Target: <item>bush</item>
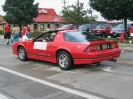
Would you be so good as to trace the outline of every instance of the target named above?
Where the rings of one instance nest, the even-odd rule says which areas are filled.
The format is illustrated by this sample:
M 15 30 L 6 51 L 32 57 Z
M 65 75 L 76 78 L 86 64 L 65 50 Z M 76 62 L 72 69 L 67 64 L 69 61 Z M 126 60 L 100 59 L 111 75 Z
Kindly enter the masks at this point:
M 4 30 L 0 30 L 0 35 L 4 35 Z
M 32 33 L 31 38 L 34 38 L 41 34 L 43 32 L 37 31 L 31 33 L 31 35 Z

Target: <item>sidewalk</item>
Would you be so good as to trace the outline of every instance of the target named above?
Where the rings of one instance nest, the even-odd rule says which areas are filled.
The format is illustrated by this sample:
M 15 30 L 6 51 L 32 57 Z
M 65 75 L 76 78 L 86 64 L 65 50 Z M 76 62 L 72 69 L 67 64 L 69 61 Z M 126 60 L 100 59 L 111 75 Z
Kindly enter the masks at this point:
M 133 53 L 133 44 L 130 44 L 118 43 L 119 46 L 122 50 L 127 51 L 132 51 Z M 2 35 L 0 35 L 0 39 L 4 39 L 4 36 Z

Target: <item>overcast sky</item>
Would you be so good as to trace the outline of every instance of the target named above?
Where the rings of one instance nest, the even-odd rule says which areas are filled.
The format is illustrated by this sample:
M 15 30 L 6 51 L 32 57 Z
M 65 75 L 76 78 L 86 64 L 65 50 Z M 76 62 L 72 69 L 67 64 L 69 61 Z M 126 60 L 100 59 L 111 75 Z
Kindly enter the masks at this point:
M 55 9 L 55 11 L 58 15 L 62 9 L 63 5 L 64 7 L 64 2 L 63 4 L 64 0 L 35 0 L 35 4 L 37 1 L 39 3 L 39 7 L 44 8 L 51 8 Z M 4 5 L 4 2 L 7 0 L 0 0 L 0 15 L 5 15 L 5 14 L 2 9 L 1 5 Z M 85 9 L 89 8 L 88 3 L 89 0 L 79 0 L 79 2 L 84 3 L 84 9 Z M 66 4 L 66 6 L 69 5 L 75 4 L 77 1 L 78 0 L 65 0 Z M 93 10 L 93 15 L 98 15 L 99 17 L 98 21 L 99 20 L 101 21 L 105 20 L 102 18 L 98 12 L 94 11 Z

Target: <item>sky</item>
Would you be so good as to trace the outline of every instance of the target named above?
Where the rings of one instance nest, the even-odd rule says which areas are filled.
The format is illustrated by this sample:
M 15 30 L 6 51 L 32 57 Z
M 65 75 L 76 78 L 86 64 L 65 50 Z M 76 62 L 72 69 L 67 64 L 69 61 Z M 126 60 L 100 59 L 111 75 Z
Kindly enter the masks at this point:
M 38 2 L 39 3 L 39 7 L 42 8 L 51 8 L 55 9 L 55 11 L 58 15 L 60 13 L 64 5 L 63 1 L 64 2 L 65 1 L 66 2 L 66 6 L 69 5 L 76 4 L 77 0 L 34 0 L 35 2 L 33 3 L 37 3 Z M 0 15 L 5 15 L 5 11 L 4 13 L 1 6 L 5 4 L 3 3 L 7 0 L 0 0 Z M 89 8 L 88 1 L 90 0 L 79 0 L 79 2 L 84 3 L 84 9 L 88 10 L 86 9 Z M 93 15 L 97 15 L 99 17 L 98 20 L 100 21 L 104 21 L 104 17 L 103 19 L 100 15 L 100 13 L 97 13 L 99 12 L 93 10 Z

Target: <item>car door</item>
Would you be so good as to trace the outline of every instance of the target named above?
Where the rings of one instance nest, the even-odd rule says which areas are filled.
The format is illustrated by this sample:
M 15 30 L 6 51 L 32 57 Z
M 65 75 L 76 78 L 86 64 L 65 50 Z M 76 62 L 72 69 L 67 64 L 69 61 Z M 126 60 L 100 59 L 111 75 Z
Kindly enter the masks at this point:
M 107 35 L 109 35 L 111 30 L 111 26 L 107 25 L 106 31 Z
M 47 46 L 47 42 L 42 41 L 48 36 L 48 34 L 44 34 L 42 35 L 41 35 L 37 38 L 30 43 L 32 44 L 29 44 L 29 49 L 28 47 L 29 50 L 28 51 L 29 55 L 35 58 L 36 59 L 41 59 L 42 57 L 45 58 L 46 56 L 46 55 L 45 51 Z

